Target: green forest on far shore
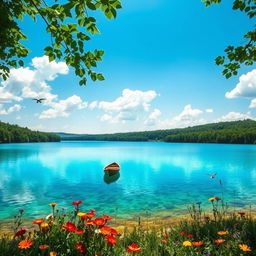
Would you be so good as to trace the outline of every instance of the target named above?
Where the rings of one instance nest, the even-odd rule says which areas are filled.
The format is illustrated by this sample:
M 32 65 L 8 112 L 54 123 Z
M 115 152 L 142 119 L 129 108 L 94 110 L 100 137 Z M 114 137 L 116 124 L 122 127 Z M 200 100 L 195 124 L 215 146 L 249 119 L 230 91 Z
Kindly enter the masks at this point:
M 16 125 L 13 125 L 6 123 L 0 121 L 0 143 L 14 143 L 19 142 L 17 143 L 26 142 L 56 142 L 60 141 L 60 136 L 57 135 L 52 133 L 47 133 L 35 131 L 33 131 L 27 128 L 23 128 Z
M 105 134 L 74 134 L 58 133 L 61 137 L 62 140 L 79 140 L 102 141 L 154 141 L 177 142 L 202 143 L 216 143 L 239 144 L 256 144 L 256 121 L 250 120 L 242 120 L 244 121 L 221 122 L 202 125 L 191 127 L 175 129 L 161 130 L 150 131 L 134 132 L 123 133 Z

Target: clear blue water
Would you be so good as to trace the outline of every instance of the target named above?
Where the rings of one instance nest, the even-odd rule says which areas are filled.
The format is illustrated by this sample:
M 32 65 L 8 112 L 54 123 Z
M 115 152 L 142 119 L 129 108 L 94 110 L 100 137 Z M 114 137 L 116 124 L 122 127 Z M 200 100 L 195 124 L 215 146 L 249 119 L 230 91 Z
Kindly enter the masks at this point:
M 19 208 L 25 209 L 27 218 L 42 217 L 50 212 L 49 202 L 57 202 L 59 207 L 63 206 L 72 209 L 72 201 L 83 200 L 83 210 L 94 208 L 101 213 L 115 214 L 119 217 L 125 217 L 129 218 L 147 213 L 153 215 L 171 216 L 185 213 L 188 204 L 202 200 L 204 208 L 211 207 L 208 198 L 214 196 L 222 196 L 221 191 L 220 180 L 222 181 L 225 200 L 231 207 L 242 208 L 256 205 L 256 146 L 252 145 L 179 144 L 173 144 L 149 142 L 62 142 L 60 143 L 3 144 L 0 145 L 0 220 L 11 218 Z M 121 165 L 120 176 L 104 177 L 103 166 L 115 161 Z M 217 173 L 216 178 L 212 179 L 207 175 L 211 173 Z

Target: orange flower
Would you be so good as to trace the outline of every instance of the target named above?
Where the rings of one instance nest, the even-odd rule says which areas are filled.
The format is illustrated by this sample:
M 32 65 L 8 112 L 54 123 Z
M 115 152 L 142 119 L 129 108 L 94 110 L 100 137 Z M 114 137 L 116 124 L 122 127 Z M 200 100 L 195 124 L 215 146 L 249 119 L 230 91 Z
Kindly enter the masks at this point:
M 109 236 L 105 236 L 107 237 L 105 238 L 108 244 L 113 245 L 117 244 L 117 242 L 116 238 L 112 235 L 107 235 Z
M 50 247 L 46 244 L 43 244 L 39 246 L 40 251 L 41 250 L 45 250 L 49 248 Z
M 40 219 L 35 220 L 34 219 L 33 224 L 41 225 L 44 221 L 44 219 L 42 218 Z
M 52 206 L 53 208 L 58 204 L 56 202 L 53 202 L 48 205 Z
M 18 247 L 18 248 L 23 249 L 27 249 L 31 247 L 33 243 L 31 240 L 27 239 L 28 240 L 23 240 L 19 242 Z
M 91 212 L 87 213 L 86 212 L 86 216 L 89 218 L 91 218 L 95 216 L 95 213 Z
M 52 250 L 49 254 L 49 256 L 57 256 L 57 252 L 53 251 Z
M 133 243 L 127 247 L 127 252 L 132 253 L 137 253 L 141 252 L 141 247 L 140 249 L 136 243 Z
M 72 205 L 79 205 L 83 202 L 80 200 L 78 201 L 72 202 Z
M 228 233 L 228 231 L 218 231 L 217 234 L 222 236 L 223 235 L 227 235 Z
M 80 242 L 80 243 L 75 244 L 76 249 L 79 250 L 80 253 L 84 253 L 86 251 L 85 246 L 84 244 Z
M 111 233 L 111 229 L 113 229 L 108 226 L 102 226 L 104 227 L 100 228 L 100 232 L 104 235 L 110 235 Z
M 76 230 L 76 225 L 75 224 L 71 222 L 67 222 L 66 224 L 62 226 L 62 228 L 68 230 L 70 232 L 75 232 Z
M 215 239 L 215 243 L 218 245 L 221 244 L 225 242 L 225 239 L 218 239 L 216 241 Z
M 196 242 L 192 242 L 192 246 L 193 245 L 197 247 L 199 247 L 203 245 L 205 243 L 202 241 L 198 241 Z
M 242 251 L 246 252 L 250 252 L 251 250 L 251 249 L 248 245 L 244 244 L 239 244 L 239 247 Z
M 161 241 L 163 244 L 167 244 L 167 240 L 165 239 L 161 239 Z
M 94 223 L 94 221 L 92 220 L 88 220 L 87 222 L 86 220 L 86 225 L 93 225 Z
M 105 220 L 102 218 L 97 218 L 94 220 L 94 224 L 98 226 L 103 226 L 105 224 Z
M 75 233 L 79 235 L 81 235 L 85 233 L 85 231 L 83 230 L 76 230 Z

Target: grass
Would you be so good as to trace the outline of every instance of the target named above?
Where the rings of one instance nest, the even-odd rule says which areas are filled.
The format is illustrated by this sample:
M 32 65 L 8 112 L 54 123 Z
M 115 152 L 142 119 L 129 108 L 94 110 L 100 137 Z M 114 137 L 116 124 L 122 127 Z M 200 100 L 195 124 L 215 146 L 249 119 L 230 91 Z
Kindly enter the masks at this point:
M 155 256 L 179 256 L 190 255 L 217 256 L 256 255 L 256 221 L 250 211 L 246 212 L 228 212 L 227 205 L 218 197 L 209 198 L 209 202 L 212 206 L 212 211 L 207 215 L 204 213 L 200 202 L 191 205 L 188 209 L 191 218 L 179 222 L 171 227 L 146 230 L 139 225 L 131 231 L 125 230 L 121 233 L 111 227 L 111 217 L 105 215 L 101 216 L 97 216 L 95 209 L 84 211 L 82 201 L 72 202 L 76 206 L 75 210 L 67 213 L 62 209 L 57 209 L 57 203 L 51 203 L 52 214 L 46 218 L 31 221 L 35 224 L 35 228 L 28 230 L 23 226 L 23 219 L 24 211 L 20 210 L 14 220 L 14 231 L 13 235 L 3 235 L 0 241 L 0 255 L 7 256 L 35 256 L 39 255 L 60 256 L 74 256 L 78 255 L 91 256 L 123 256 L 128 255 Z

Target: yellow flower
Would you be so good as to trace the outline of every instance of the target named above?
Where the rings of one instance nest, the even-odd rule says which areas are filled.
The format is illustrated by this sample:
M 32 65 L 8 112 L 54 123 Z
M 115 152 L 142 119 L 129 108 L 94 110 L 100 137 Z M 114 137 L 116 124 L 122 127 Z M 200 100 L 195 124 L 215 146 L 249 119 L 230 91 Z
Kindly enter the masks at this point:
M 207 200 L 212 202 L 213 201 L 215 201 L 215 197 L 212 197 Z
M 79 212 L 78 211 L 77 216 L 81 217 L 86 215 L 86 213 L 84 212 Z
M 184 241 L 183 244 L 183 246 L 188 247 L 188 246 L 192 246 L 192 243 L 189 241 Z
M 48 223 L 42 223 L 41 226 L 42 231 L 44 232 L 48 232 L 50 230 L 49 225 Z
M 55 202 L 53 202 L 49 204 L 50 206 L 54 207 L 58 204 Z
M 53 251 L 52 251 L 48 254 L 51 256 L 57 256 L 57 252 Z
M 246 252 L 250 252 L 251 250 L 251 249 L 248 245 L 244 244 L 239 244 L 239 247 L 242 251 Z
M 218 231 L 217 234 L 222 236 L 223 235 L 227 235 L 228 233 L 228 231 Z

